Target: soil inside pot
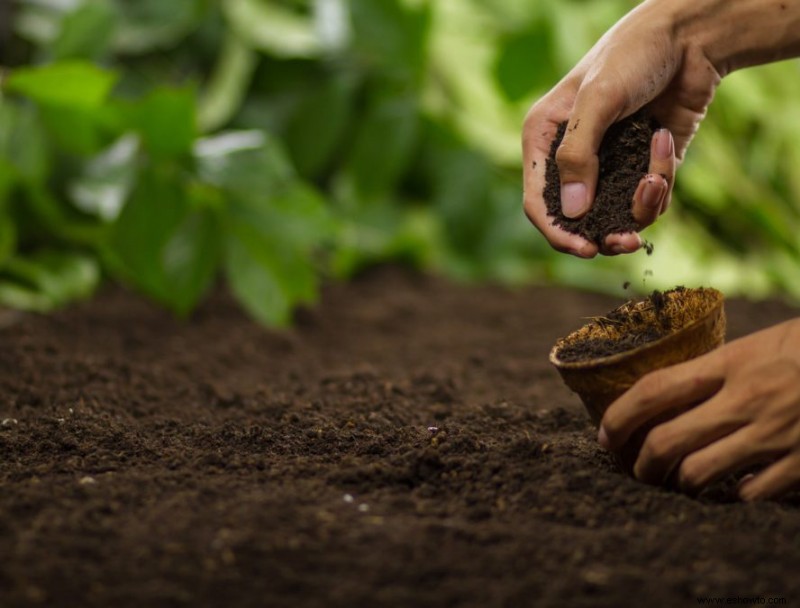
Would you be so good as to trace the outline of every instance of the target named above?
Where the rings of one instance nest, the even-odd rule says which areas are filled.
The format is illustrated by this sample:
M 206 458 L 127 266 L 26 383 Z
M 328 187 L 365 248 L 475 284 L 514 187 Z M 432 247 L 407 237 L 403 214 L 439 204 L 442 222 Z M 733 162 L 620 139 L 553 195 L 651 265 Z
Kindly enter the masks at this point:
M 636 232 L 639 228 L 632 214 L 632 201 L 640 180 L 648 173 L 651 138 L 660 125 L 644 111 L 639 112 L 611 126 L 606 133 L 599 151 L 599 173 L 595 200 L 590 211 L 580 219 L 567 218 L 561 211 L 560 181 L 558 168 L 555 157 L 567 128 L 567 122 L 560 123 L 546 163 L 546 185 L 543 193 L 549 215 L 556 219 L 554 223 L 570 233 L 578 234 L 595 243 L 601 243 L 608 234 Z
M 673 320 L 666 310 L 667 300 L 670 294 L 683 292 L 685 288 L 680 286 L 666 292 L 655 290 L 647 297 L 637 300 L 632 300 L 600 317 L 592 317 L 592 321 L 601 330 L 589 335 L 584 339 L 572 341 L 565 344 L 558 351 L 558 359 L 564 363 L 586 361 L 613 355 L 631 350 L 664 337 L 673 330 Z M 598 335 L 606 332 L 607 336 Z

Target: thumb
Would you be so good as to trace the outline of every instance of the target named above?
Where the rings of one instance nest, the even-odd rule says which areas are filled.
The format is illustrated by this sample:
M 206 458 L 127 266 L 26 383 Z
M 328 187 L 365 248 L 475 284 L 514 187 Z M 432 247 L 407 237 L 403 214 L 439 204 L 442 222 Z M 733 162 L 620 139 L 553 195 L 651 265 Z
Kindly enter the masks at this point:
M 565 216 L 571 218 L 579 218 L 589 211 L 595 197 L 599 168 L 598 151 L 606 130 L 622 115 L 625 109 L 625 104 L 621 95 L 608 87 L 586 79 L 577 93 L 573 110 L 562 141 L 556 153 L 556 160 L 560 174 L 562 211 Z

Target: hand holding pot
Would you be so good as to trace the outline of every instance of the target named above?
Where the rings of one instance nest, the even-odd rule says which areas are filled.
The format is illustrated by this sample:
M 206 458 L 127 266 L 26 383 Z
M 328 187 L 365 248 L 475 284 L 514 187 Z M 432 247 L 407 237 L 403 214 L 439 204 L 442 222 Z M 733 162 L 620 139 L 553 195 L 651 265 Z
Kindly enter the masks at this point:
M 695 492 L 723 476 L 754 464 L 769 463 L 765 469 L 740 485 L 739 493 L 744 500 L 753 500 L 774 497 L 800 485 L 800 318 L 732 342 L 699 358 L 649 374 L 609 407 L 602 420 L 599 436 L 600 444 L 619 452 L 638 428 L 645 426 L 657 417 L 672 414 L 672 418 L 649 430 L 634 467 L 634 476 L 647 483 L 662 484 L 672 477 L 683 491 Z

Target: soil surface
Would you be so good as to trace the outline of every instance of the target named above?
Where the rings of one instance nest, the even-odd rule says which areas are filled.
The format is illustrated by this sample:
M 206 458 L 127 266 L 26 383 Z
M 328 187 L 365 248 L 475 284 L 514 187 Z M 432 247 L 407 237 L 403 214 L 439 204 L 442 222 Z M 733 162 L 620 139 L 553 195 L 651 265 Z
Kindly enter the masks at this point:
M 550 215 L 555 218 L 554 223 L 569 232 L 578 234 L 599 245 L 608 234 L 636 232 L 639 228 L 632 214 L 632 202 L 639 183 L 648 171 L 652 136 L 659 127 L 659 123 L 643 110 L 611 126 L 606 133 L 599 151 L 599 172 L 595 200 L 589 212 L 581 218 L 575 219 L 567 218 L 561 211 L 559 170 L 555 159 L 557 151 L 566 132 L 567 122 L 560 123 L 546 163 L 544 198 Z M 648 253 L 652 253 L 652 245 L 648 244 Z
M 795 493 L 776 503 L 740 504 L 730 478 L 694 498 L 638 483 L 621 474 L 597 443 L 582 407 L 547 361 L 553 341 L 620 301 L 563 289 L 467 287 L 382 268 L 346 286 L 330 286 L 317 310 L 301 312 L 295 330 L 265 331 L 249 321 L 226 295 L 216 295 L 188 322 L 179 322 L 150 304 L 117 288 L 52 317 L 28 317 L 4 330 L 0 384 L 0 606 L 160 607 L 187 606 L 351 607 L 370 606 L 695 606 L 699 597 L 782 597 L 790 606 L 800 603 L 800 495 Z M 799 314 L 783 304 L 731 302 L 728 307 L 730 335 L 739 335 Z

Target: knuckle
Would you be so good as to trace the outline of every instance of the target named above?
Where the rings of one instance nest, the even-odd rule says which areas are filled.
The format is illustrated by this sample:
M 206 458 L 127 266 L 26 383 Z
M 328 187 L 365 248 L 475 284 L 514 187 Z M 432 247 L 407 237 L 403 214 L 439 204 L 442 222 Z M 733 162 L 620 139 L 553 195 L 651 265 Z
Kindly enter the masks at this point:
M 635 392 L 640 408 L 645 409 L 649 408 L 659 397 L 663 393 L 664 387 L 664 382 L 662 374 L 657 371 L 646 375 L 636 382 L 633 388 Z
M 577 146 L 574 142 L 573 138 L 565 137 L 558 149 L 556 153 L 556 162 L 561 170 L 567 169 L 576 170 L 580 170 L 591 165 L 591 156 Z
M 608 106 L 617 107 L 623 106 L 627 100 L 628 94 L 619 77 L 606 70 L 602 70 L 590 75 L 584 80 L 582 88 L 593 98 L 603 100 Z
M 773 372 L 779 380 L 780 384 L 785 386 L 787 385 L 791 387 L 796 383 L 798 377 L 800 377 L 800 362 L 793 359 L 785 358 L 780 358 L 773 366 Z
M 736 389 L 737 398 L 730 405 L 730 410 L 742 415 L 759 411 L 765 402 L 770 402 L 788 391 L 794 390 L 799 372 L 788 365 L 784 365 L 778 360 L 767 366 L 759 366 L 751 370 L 751 373 L 744 375 L 737 384 Z
M 668 430 L 662 426 L 658 426 L 651 430 L 648 434 L 642 447 L 641 453 L 645 460 L 653 463 L 660 464 L 667 462 L 672 458 L 674 443 Z

